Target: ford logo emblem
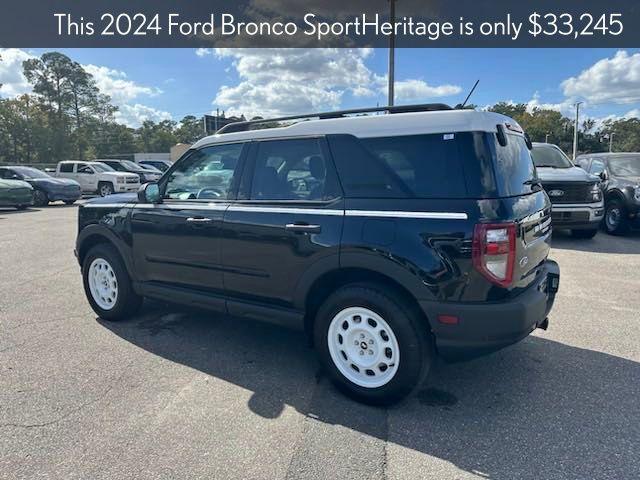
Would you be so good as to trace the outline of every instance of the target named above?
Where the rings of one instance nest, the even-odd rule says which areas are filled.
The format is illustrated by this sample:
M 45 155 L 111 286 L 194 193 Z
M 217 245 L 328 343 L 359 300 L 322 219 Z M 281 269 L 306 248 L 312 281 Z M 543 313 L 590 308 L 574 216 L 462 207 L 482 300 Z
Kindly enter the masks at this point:
M 565 192 L 562 190 L 555 189 L 548 192 L 548 195 L 552 197 L 558 197 L 563 196 Z

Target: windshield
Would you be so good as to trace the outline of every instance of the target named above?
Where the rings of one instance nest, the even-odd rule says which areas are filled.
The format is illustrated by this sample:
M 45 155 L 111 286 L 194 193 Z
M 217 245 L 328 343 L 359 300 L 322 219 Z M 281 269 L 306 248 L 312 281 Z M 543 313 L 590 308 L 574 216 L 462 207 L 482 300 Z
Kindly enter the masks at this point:
M 133 171 L 144 171 L 145 169 L 140 166 L 132 161 L 124 160 L 120 163 L 127 169 Z
M 628 156 L 614 157 L 609 159 L 609 167 L 612 174 L 616 176 L 631 177 L 640 177 L 640 155 L 630 155 Z
M 107 165 L 100 163 L 93 163 L 92 165 L 94 169 L 98 172 L 110 172 L 115 171 L 113 168 Z
M 548 146 L 535 146 L 531 152 L 531 153 L 535 166 L 539 168 L 545 167 L 556 168 L 571 168 L 573 165 L 563 152 L 559 149 L 553 146 Z
M 20 174 L 20 175 L 26 179 L 51 178 L 48 174 L 37 169 L 28 167 L 13 167 L 13 170 Z

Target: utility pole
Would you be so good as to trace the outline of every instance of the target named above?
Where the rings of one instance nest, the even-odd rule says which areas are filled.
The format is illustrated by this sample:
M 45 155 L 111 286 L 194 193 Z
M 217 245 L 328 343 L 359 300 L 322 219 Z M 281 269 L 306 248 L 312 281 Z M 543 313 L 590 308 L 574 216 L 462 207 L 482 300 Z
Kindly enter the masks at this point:
M 548 139 L 550 135 L 550 133 L 546 133 L 548 134 L 545 134 L 545 143 L 548 143 Z
M 609 135 L 609 151 L 610 153 L 613 152 L 613 138 L 615 134 L 616 133 L 612 132 Z
M 579 115 L 579 109 L 580 105 L 584 102 L 578 102 L 575 104 L 576 108 L 576 112 L 574 129 L 573 152 L 573 161 L 575 162 L 577 156 L 578 138 Z
M 394 87 L 395 65 L 395 27 L 389 37 L 389 51 L 388 74 L 388 106 L 394 106 Z M 393 25 L 395 24 L 395 4 L 396 0 L 388 0 L 390 4 L 389 22 Z

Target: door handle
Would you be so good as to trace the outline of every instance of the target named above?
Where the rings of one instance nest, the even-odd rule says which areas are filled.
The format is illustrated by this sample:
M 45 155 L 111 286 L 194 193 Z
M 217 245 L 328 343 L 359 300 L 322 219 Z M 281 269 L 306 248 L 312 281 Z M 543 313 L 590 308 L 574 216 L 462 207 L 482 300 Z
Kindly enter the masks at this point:
M 321 225 L 311 224 L 295 223 L 293 224 L 285 224 L 285 230 L 288 231 L 302 233 L 321 233 Z
M 211 218 L 201 217 L 188 217 L 186 220 L 187 222 L 192 223 L 207 223 L 212 222 L 212 219 Z

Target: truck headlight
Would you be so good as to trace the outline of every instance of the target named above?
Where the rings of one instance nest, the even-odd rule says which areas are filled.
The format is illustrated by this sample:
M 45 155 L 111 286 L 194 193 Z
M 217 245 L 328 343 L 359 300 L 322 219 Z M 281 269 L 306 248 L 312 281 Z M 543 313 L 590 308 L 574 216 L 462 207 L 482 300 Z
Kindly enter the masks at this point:
M 118 184 L 122 184 L 125 183 L 125 178 L 121 177 L 117 177 L 117 179 L 116 180 Z
M 598 202 L 602 200 L 602 192 L 599 185 L 594 183 L 590 191 L 591 200 L 595 202 Z

